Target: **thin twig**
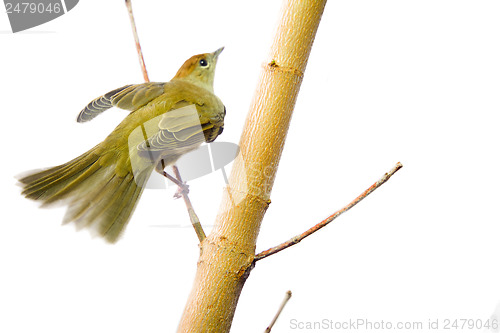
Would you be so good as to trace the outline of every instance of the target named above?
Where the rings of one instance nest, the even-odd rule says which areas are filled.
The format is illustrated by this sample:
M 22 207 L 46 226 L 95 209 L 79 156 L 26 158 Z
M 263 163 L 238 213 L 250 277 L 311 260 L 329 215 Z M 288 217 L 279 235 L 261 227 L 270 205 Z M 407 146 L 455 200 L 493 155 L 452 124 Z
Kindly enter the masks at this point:
M 256 255 L 254 261 L 257 261 L 267 257 L 298 243 L 305 238 L 310 235 L 322 228 L 331 222 L 339 216 L 353 207 L 387 181 L 388 181 L 391 176 L 400 169 L 402 168 L 402 164 L 399 161 L 393 168 L 380 179 L 371 186 L 347 205 L 316 225 L 301 234 L 296 236 L 285 242 L 277 246 L 271 248 Z
M 283 309 L 291 297 L 292 296 L 292 292 L 290 290 L 288 291 L 287 291 L 283 300 L 276 314 L 272 320 L 269 326 L 266 328 L 265 333 L 270 333 L 272 328 L 280 315 Z
M 128 10 L 130 20 L 133 33 L 137 51 L 139 58 L 141 68 L 143 75 L 145 81 L 148 82 L 150 81 L 148 75 L 145 64 L 138 36 L 134 17 L 132 9 L 131 0 L 125 0 L 126 5 Z
M 185 190 L 181 187 L 180 187 L 183 198 L 189 213 L 190 219 L 194 229 L 199 239 L 200 243 L 206 238 L 206 236 L 202 227 L 199 219 L 194 210 L 190 200 Z M 179 171 L 176 165 L 173 165 L 172 167 L 176 178 L 182 183 L 182 179 Z
M 171 180 L 178 185 L 181 189 L 181 195 L 183 196 L 188 212 L 191 222 L 199 239 L 200 243 L 206 238 L 205 234 L 202 228 L 200 221 L 195 212 L 188 196 L 187 191 L 184 190 L 183 186 L 185 186 L 180 178 L 180 174 L 176 166 L 174 164 L 173 168 L 176 175 L 177 179 L 169 178 L 172 177 L 165 172 L 164 171 L 163 175 Z M 125 0 L 126 7 L 127 7 L 132 28 L 134 38 L 142 72 L 145 81 L 148 82 L 150 81 L 148 75 L 142 52 L 142 49 L 139 40 L 138 36 L 133 12 L 132 7 L 131 0 Z M 143 123 L 142 125 L 143 133 L 146 133 Z M 145 135 L 145 139 L 147 143 L 147 138 Z

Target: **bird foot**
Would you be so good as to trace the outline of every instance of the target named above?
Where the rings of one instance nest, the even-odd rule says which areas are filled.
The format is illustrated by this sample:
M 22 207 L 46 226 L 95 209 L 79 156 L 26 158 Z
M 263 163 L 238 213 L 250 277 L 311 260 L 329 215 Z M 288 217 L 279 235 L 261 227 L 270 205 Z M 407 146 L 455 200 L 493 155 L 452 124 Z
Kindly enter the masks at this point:
M 178 185 L 178 188 L 175 194 L 174 193 L 174 198 L 177 199 L 181 198 L 184 194 L 188 194 L 189 192 L 189 185 L 186 185 L 188 184 L 184 182 L 182 185 Z

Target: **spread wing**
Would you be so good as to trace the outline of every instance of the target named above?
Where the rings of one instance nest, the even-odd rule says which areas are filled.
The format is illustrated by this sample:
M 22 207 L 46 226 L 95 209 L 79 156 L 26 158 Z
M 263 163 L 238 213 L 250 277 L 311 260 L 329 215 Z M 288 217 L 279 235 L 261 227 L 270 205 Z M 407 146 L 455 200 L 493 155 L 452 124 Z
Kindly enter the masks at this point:
M 127 85 L 109 92 L 108 93 L 93 100 L 80 112 L 77 118 L 77 122 L 86 122 L 91 120 L 103 112 L 115 106 L 130 111 L 134 111 L 140 108 L 159 96 L 164 93 L 164 87 L 165 83 L 151 82 L 132 85 Z

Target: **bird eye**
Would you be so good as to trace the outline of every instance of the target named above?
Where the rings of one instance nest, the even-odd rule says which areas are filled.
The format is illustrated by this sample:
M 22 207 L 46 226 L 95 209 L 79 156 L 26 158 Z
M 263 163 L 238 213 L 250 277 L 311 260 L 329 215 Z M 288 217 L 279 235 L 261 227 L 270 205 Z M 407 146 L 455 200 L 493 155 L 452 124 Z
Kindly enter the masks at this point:
M 207 66 L 208 64 L 206 60 L 205 59 L 201 59 L 199 62 L 199 64 L 203 67 Z

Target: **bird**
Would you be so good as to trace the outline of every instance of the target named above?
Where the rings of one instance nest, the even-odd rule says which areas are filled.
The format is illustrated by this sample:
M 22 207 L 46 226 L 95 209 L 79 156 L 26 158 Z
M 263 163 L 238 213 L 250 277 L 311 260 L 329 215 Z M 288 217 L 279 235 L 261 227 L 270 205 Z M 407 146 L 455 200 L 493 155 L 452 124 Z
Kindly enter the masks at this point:
M 109 92 L 91 101 L 78 115 L 77 122 L 81 123 L 90 121 L 103 112 L 113 107 L 131 111 L 112 132 L 99 144 L 67 163 L 43 170 L 32 171 L 18 178 L 24 197 L 41 202 L 43 208 L 58 203 L 68 206 L 62 224 L 74 222 L 78 229 L 87 228 L 94 234 L 103 238 L 110 243 L 116 243 L 123 233 L 152 172 L 157 171 L 182 186 L 183 184 L 167 174 L 164 170 L 166 166 L 172 165 L 183 155 L 198 148 L 202 143 L 214 141 L 223 131 L 226 109 L 221 100 L 215 95 L 213 86 L 216 65 L 223 47 L 214 52 L 195 55 L 186 60 L 171 80 L 167 82 L 149 82 L 127 85 Z

